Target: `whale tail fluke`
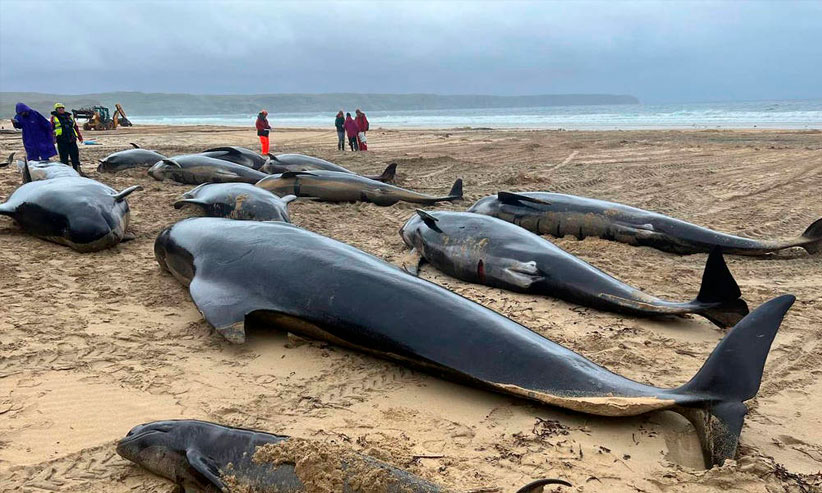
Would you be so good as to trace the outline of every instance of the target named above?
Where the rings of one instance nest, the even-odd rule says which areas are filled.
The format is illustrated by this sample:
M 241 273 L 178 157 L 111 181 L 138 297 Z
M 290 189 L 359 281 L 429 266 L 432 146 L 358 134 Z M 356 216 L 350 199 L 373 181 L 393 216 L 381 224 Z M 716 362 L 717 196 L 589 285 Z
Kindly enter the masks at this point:
M 720 248 L 714 247 L 708 257 L 702 279 L 701 287 L 695 303 L 708 305 L 703 309 L 697 312 L 718 326 L 724 328 L 733 326 L 749 313 L 747 304 L 741 297 L 741 290 L 726 264 Z
M 800 238 L 806 242 L 802 246 L 809 254 L 814 254 L 822 252 L 822 217 L 810 225 L 804 232 Z
M 699 436 L 707 466 L 720 465 L 727 459 L 734 458 L 742 425 L 747 409 L 743 402 L 754 397 L 759 389 L 764 367 L 771 345 L 785 315 L 796 299 L 791 295 L 785 295 L 770 300 L 753 311 L 732 328 L 716 347 L 702 367 L 690 381 L 674 392 L 684 397 L 681 407 L 677 411 L 686 416 L 693 424 Z

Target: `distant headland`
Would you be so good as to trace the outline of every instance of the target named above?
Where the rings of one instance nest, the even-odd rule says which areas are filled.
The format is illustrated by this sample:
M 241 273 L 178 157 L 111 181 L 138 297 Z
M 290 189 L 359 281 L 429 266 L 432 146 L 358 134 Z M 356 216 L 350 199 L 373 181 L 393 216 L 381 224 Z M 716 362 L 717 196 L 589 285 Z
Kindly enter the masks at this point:
M 392 110 L 431 110 L 454 109 L 540 107 L 548 106 L 640 104 L 635 96 L 602 94 L 566 94 L 515 96 L 472 95 L 402 94 L 368 94 L 346 93 L 310 94 L 209 95 L 127 92 L 114 92 L 78 95 L 66 95 L 24 92 L 0 92 L 0 117 L 7 118 L 14 115 L 14 105 L 21 101 L 45 114 L 52 109 L 54 102 L 59 101 L 71 109 L 86 106 L 101 105 L 113 108 L 115 103 L 121 103 L 129 114 L 149 116 L 254 114 L 264 107 L 271 112 L 335 112 L 341 108 L 362 108 L 367 111 Z

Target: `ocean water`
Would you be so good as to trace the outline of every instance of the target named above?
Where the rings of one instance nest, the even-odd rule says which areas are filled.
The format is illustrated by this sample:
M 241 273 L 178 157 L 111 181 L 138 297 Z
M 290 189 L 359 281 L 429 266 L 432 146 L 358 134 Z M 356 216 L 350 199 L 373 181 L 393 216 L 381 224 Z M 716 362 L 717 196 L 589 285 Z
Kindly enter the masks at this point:
M 366 111 L 372 128 L 447 128 L 470 127 L 553 129 L 587 129 L 591 130 L 719 128 L 734 129 L 771 128 L 800 129 L 822 129 L 822 99 L 816 100 L 764 101 L 753 102 L 616 105 L 565 106 L 517 108 L 381 111 Z M 230 115 L 168 116 L 129 116 L 135 124 L 253 126 L 257 114 L 237 114 Z M 333 127 L 335 112 L 323 113 L 277 113 L 275 108 L 269 108 L 269 120 L 273 127 Z

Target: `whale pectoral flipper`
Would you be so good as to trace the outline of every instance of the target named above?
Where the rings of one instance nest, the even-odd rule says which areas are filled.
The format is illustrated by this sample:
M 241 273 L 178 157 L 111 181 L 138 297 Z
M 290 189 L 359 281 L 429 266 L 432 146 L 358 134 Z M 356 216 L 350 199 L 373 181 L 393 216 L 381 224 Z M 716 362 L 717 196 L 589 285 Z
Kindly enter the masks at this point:
M 8 166 L 12 163 L 15 153 L 16 152 L 11 152 L 8 157 L 6 162 L 2 163 L 0 163 L 0 167 L 4 167 Z
M 120 192 L 113 196 L 116 202 L 119 202 L 123 200 L 130 194 L 136 191 L 143 190 L 143 187 L 139 185 L 136 185 L 129 187 Z
M 189 291 L 193 301 L 208 323 L 230 342 L 237 344 L 245 342 L 245 319 L 247 314 L 266 308 L 266 302 L 256 302 L 253 295 L 237 290 L 226 289 L 221 286 L 218 279 L 213 281 L 207 279 L 199 273 L 190 282 Z M 173 275 L 175 269 L 170 269 Z
M 516 493 L 540 493 L 544 491 L 542 487 L 549 485 L 561 485 L 571 487 L 573 485 L 563 480 L 555 479 L 541 479 L 532 482 L 518 489 Z
M 132 143 L 129 144 L 132 146 L 136 149 L 140 149 L 141 147 L 137 144 L 132 142 Z
M 227 486 L 220 478 L 220 471 L 215 461 L 211 458 L 202 454 L 201 452 L 195 449 L 188 449 L 186 452 L 186 457 L 189 464 L 202 478 L 204 483 L 211 484 L 223 491 L 228 491 Z
M 436 223 L 437 223 L 438 219 L 434 216 L 421 209 L 416 209 L 416 212 L 426 225 L 434 231 L 442 234 L 442 230 L 438 227 Z
M 315 173 L 313 173 L 309 171 L 286 171 L 281 174 L 282 179 L 283 178 L 288 178 L 297 177 L 301 175 L 314 176 L 319 176 Z

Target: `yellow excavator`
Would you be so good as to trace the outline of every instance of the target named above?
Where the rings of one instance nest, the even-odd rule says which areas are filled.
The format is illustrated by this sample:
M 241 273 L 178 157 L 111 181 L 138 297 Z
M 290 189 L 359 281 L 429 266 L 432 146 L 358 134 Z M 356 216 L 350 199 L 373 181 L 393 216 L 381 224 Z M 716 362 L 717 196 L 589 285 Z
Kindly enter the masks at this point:
M 85 120 L 83 127 L 84 130 L 110 130 L 115 129 L 119 126 L 132 126 L 132 124 L 128 119 L 121 105 L 118 102 L 115 106 L 116 110 L 110 115 L 109 108 L 101 106 L 84 107 L 76 110 L 71 110 L 75 120 Z

